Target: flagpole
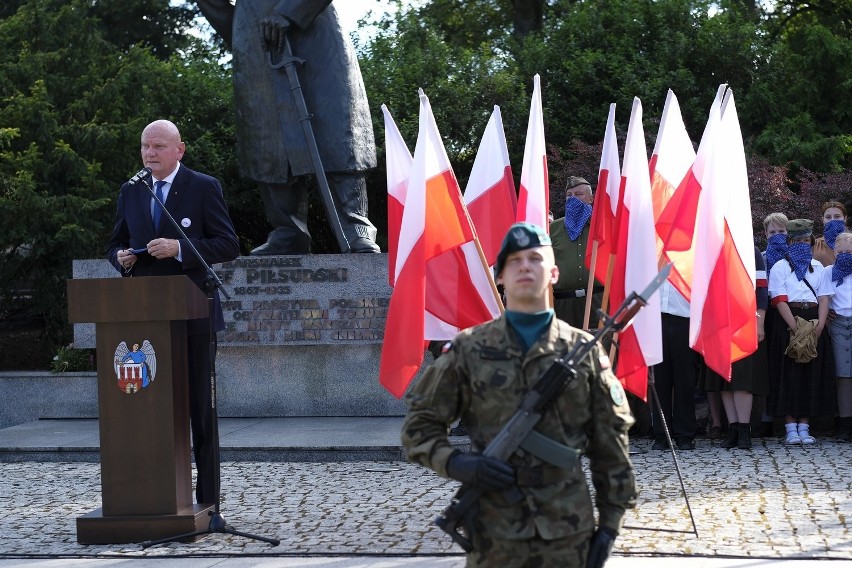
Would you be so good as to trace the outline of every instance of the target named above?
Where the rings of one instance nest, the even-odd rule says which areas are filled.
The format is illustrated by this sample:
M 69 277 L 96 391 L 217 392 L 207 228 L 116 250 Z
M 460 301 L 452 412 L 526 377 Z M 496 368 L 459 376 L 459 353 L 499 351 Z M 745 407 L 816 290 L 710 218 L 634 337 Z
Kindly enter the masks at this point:
M 488 280 L 493 294 L 501 314 L 505 311 L 503 303 L 498 291 L 493 277 L 491 268 L 489 267 L 478 237 L 468 215 L 466 206 L 465 208 L 465 212 L 474 234 L 474 241 L 480 260 L 485 271 L 488 276 Z
M 589 276 L 587 286 L 583 325 L 583 329 L 585 330 L 589 329 L 591 307 L 592 301 L 592 296 L 595 278 L 594 275 L 594 269 L 596 265 L 599 242 L 596 238 L 592 244 L 592 249 L 590 265 L 592 267 L 589 272 Z
M 611 253 L 609 257 L 605 282 L 602 300 L 601 310 L 605 312 L 607 311 L 608 304 L 611 287 L 612 274 L 614 269 L 615 254 Z M 599 321 L 599 327 L 602 325 Z
M 498 291 L 494 280 L 494 276 L 483 251 L 476 229 L 472 221 L 467 207 L 464 201 L 464 197 L 461 193 L 458 183 L 456 183 L 456 190 L 459 192 L 460 202 L 465 215 L 465 218 L 472 233 L 477 252 L 484 270 L 487 275 L 490 286 L 501 315 L 504 313 L 505 309 L 502 300 Z

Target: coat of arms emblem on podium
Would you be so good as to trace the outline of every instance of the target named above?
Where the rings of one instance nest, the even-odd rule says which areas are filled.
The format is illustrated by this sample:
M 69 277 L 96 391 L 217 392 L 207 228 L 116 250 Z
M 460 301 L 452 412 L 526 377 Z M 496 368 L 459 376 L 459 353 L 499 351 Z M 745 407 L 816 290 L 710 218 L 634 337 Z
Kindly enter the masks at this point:
M 155 350 L 149 340 L 144 340 L 142 344 L 134 343 L 130 349 L 124 340 L 117 346 L 114 357 L 114 365 L 119 389 L 126 394 L 133 394 L 149 386 L 155 379 L 157 366 Z

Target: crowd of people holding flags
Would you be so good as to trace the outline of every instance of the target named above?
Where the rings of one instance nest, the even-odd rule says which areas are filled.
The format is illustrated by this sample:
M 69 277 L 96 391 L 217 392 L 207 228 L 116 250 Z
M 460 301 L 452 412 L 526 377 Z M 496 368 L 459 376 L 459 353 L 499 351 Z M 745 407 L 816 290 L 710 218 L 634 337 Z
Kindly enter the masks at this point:
M 694 402 L 696 385 L 706 391 L 710 407 L 709 434 L 725 447 L 750 448 L 752 435 L 766 435 L 774 418 L 785 421 L 787 443 L 813 443 L 809 419 L 838 411 L 843 435 L 852 438 L 852 406 L 840 392 L 852 391 L 852 370 L 839 365 L 848 358 L 835 353 L 846 317 L 843 273 L 847 256 L 835 261 L 837 237 L 845 228 L 846 207 L 834 201 L 823 207 L 823 237 L 814 240 L 811 224 L 776 213 L 766 218 L 767 251 L 760 255 L 754 244 L 744 149 L 732 91 L 722 84 L 715 97 L 697 152 L 689 139 L 674 92 L 668 92 L 650 162 L 645 146 L 641 101 L 634 99 L 621 161 L 615 129 L 615 104 L 610 105 L 597 184 L 570 175 L 564 188 L 564 215 L 551 213 L 539 76 L 535 77 L 520 186 L 516 192 L 499 107 L 495 108 L 484 133 L 465 192 L 460 192 L 426 98 L 414 157 L 408 149 L 385 106 L 389 211 L 389 281 L 394 288 L 380 375 L 381 383 L 396 396 L 402 396 L 422 364 L 424 343 L 450 340 L 461 330 L 497 317 L 504 310 L 491 268 L 505 230 L 512 222 L 528 222 L 544 228 L 552 237 L 560 276 L 551 298 L 558 318 L 586 330 L 597 327 L 599 309 L 608 314 L 633 292 L 642 289 L 665 263 L 673 264 L 667 283 L 629 327 L 618 335 L 615 371 L 627 391 L 646 404 L 651 384 L 661 405 L 652 404 L 654 448 L 693 449 L 698 428 Z M 752 433 L 750 416 L 755 396 L 764 397 L 762 427 Z M 807 329 L 813 328 L 813 348 L 796 361 L 788 353 L 809 346 Z M 788 329 L 797 332 L 791 350 Z M 775 263 L 786 260 L 770 278 Z
M 817 417 L 827 424 L 836 419 L 835 440 L 852 442 L 852 277 L 852 232 L 847 226 L 846 205 L 830 200 L 821 206 L 822 236 L 814 239 L 814 222 L 810 219 L 790 219 L 782 212 L 771 212 L 763 221 L 767 246 L 764 252 L 755 247 L 755 289 L 758 347 L 754 353 L 734 363 L 729 381 L 705 365 L 699 356 L 691 365 L 680 366 L 680 393 L 676 383 L 673 392 L 682 398 L 669 425 L 679 449 L 691 449 L 688 440 L 684 442 L 683 431 L 696 428 L 694 402 L 689 395 L 696 382 L 705 389 L 709 401 L 708 436 L 725 448 L 752 448 L 752 437 L 775 436 L 775 421 L 784 423 L 783 442 L 787 445 L 808 445 L 816 443 L 810 424 Z M 667 297 L 672 291 L 665 288 L 661 292 L 663 299 L 663 326 L 665 331 L 671 311 L 684 313 L 683 307 Z M 658 391 L 666 369 L 676 364 L 677 359 L 664 351 L 664 363 L 654 367 Z M 661 436 L 659 420 L 655 420 L 655 450 L 667 447 Z M 752 433 L 751 426 L 754 415 L 760 415 L 761 426 Z M 661 403 L 670 404 L 671 396 L 665 383 L 666 392 L 660 394 Z M 691 368 L 697 370 L 698 378 L 687 370 Z M 752 413 L 756 398 L 760 403 Z M 676 340 L 677 334 L 664 340 Z M 722 429 L 727 421 L 727 433 Z
M 433 416 L 446 397 L 425 396 L 441 384 L 432 368 L 409 390 L 424 361 L 424 347 L 434 341 L 451 341 L 492 328 L 488 322 L 520 321 L 509 303 L 505 309 L 494 276 L 500 276 L 500 253 L 542 245 L 554 259 L 549 302 L 537 296 L 535 318 L 562 319 L 575 328 L 593 329 L 604 316 L 641 299 L 643 307 L 626 328 L 620 329 L 599 362 L 608 370 L 612 359 L 614 375 L 636 404 L 633 411 L 651 406 L 653 449 L 693 450 L 698 433 L 695 393 L 703 388 L 711 404 L 711 432 L 723 448 L 751 449 L 753 436 L 771 433 L 774 421 L 784 421 L 784 444 L 805 446 L 817 442 L 810 429 L 812 418 L 839 416 L 838 438 L 852 442 L 852 231 L 848 231 L 845 205 L 832 201 L 822 206 L 822 237 L 815 239 L 812 219 L 790 219 L 779 211 L 764 219 L 768 247 L 762 252 L 755 246 L 744 148 L 732 90 L 725 84 L 718 88 L 697 151 L 688 136 L 674 92 L 668 92 L 650 161 L 645 144 L 641 100 L 634 98 L 621 162 L 615 130 L 615 104 L 610 105 L 596 187 L 580 176 L 569 176 L 564 189 L 564 217 L 551 213 L 539 76 L 535 76 L 520 184 L 516 193 L 499 108 L 494 107 L 463 196 L 442 143 L 428 97 L 421 91 L 419 133 L 413 157 L 385 107 L 389 232 L 389 284 L 393 286 L 380 365 L 379 382 L 395 396 L 405 398 L 412 416 Z M 446 476 L 480 484 L 482 460 L 464 456 L 457 459 L 471 463 L 454 475 L 443 469 L 453 447 L 447 439 L 449 420 L 467 416 L 467 406 L 452 403 L 438 427 L 431 430 L 429 442 L 447 450 L 438 464 L 431 449 L 418 459 Z M 481 425 L 494 418 L 485 410 L 469 424 L 480 448 L 488 446 L 499 422 L 484 435 Z M 496 371 L 483 380 L 506 390 L 526 390 L 512 376 Z M 482 359 L 524 361 L 528 350 L 514 348 L 515 337 L 510 357 L 498 349 L 478 354 Z M 757 433 L 750 429 L 756 396 L 763 402 L 763 424 Z M 542 329 L 518 324 L 515 331 L 533 343 Z M 512 478 L 511 466 L 490 463 L 494 479 Z M 458 394 L 472 386 L 467 371 L 458 375 Z M 620 388 L 611 388 L 613 403 L 624 406 Z M 607 550 L 614 539 L 614 530 L 600 546 Z M 406 432 L 412 449 L 417 427 Z M 436 367 L 451 365 L 440 356 Z M 507 404 L 500 416 L 512 415 Z

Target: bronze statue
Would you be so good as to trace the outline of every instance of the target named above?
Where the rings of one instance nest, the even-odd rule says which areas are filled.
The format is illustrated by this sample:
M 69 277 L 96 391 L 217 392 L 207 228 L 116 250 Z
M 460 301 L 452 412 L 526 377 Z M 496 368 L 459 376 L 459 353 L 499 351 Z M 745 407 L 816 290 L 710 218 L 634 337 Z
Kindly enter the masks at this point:
M 238 0 L 234 6 L 229 0 L 197 0 L 197 4 L 209 22 L 228 44 L 232 50 L 237 118 L 237 154 L 242 175 L 257 182 L 265 207 L 267 218 L 274 227 L 266 243 L 253 250 L 252 255 L 301 254 L 310 252 L 311 238 L 307 222 L 307 195 L 314 167 L 287 76 L 282 68 L 274 68 L 272 62 L 281 60 L 287 42 L 294 56 L 304 60 L 298 71 L 306 106 L 311 113 L 311 124 L 328 182 L 333 192 L 341 225 L 352 252 L 380 252 L 375 242 L 376 230 L 367 217 L 366 171 L 376 166 L 375 144 L 370 113 L 362 78 L 353 45 L 339 23 L 337 13 L 330 0 Z

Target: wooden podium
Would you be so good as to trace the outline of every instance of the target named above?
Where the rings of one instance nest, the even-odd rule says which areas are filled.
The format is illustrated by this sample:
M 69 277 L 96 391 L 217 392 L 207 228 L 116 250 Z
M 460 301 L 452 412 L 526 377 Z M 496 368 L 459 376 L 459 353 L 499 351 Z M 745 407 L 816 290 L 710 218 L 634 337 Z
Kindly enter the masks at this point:
M 128 543 L 159 539 L 204 529 L 208 526 L 212 505 L 193 504 L 188 401 L 186 320 L 207 317 L 207 297 L 185 275 L 135 278 L 71 279 L 67 283 L 70 323 L 96 323 L 96 337 L 102 507 L 77 518 L 77 539 L 80 544 Z

